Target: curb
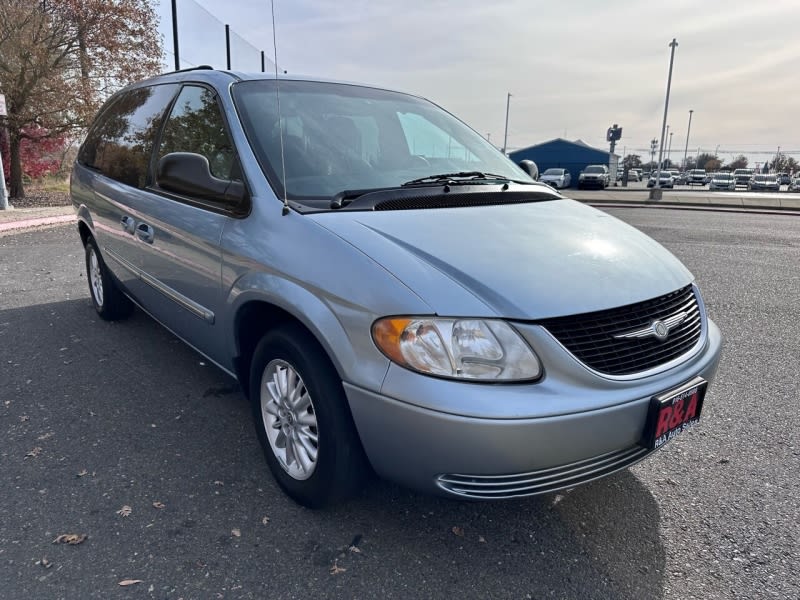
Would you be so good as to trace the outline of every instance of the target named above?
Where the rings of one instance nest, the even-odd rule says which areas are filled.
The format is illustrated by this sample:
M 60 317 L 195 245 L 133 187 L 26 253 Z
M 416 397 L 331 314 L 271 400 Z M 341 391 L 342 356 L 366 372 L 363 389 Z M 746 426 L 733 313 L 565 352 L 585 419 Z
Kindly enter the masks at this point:
M 41 226 L 72 222 L 76 220 L 76 215 L 58 215 L 60 216 L 44 217 L 10 221 L 6 222 L 0 222 L 0 232 L 22 229 L 32 228 Z

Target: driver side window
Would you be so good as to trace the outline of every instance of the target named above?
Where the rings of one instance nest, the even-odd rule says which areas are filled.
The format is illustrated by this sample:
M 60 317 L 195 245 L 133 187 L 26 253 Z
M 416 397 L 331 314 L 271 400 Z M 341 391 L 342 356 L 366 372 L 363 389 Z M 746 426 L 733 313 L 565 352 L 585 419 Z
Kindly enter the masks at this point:
M 165 125 L 158 154 L 159 159 L 168 153 L 177 152 L 191 152 L 205 156 L 208 160 L 212 175 L 222 180 L 240 179 L 233 145 L 227 133 L 214 93 L 205 87 L 195 86 L 185 86 L 181 91 Z

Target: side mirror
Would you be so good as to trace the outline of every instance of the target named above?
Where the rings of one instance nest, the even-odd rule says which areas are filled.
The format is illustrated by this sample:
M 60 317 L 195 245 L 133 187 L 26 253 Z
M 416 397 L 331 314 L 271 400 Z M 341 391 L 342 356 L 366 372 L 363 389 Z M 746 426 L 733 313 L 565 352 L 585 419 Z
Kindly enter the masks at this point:
M 527 159 L 520 161 L 519 165 L 522 170 L 526 172 L 533 180 L 538 180 L 539 175 L 539 171 L 537 166 L 535 162 Z
M 225 180 L 214 177 L 211 172 L 208 159 L 200 154 L 181 152 L 166 154 L 159 161 L 156 172 L 156 184 L 165 190 L 200 200 L 206 200 L 225 203 L 233 207 L 241 204 L 246 196 L 246 191 L 243 183 L 239 181 Z

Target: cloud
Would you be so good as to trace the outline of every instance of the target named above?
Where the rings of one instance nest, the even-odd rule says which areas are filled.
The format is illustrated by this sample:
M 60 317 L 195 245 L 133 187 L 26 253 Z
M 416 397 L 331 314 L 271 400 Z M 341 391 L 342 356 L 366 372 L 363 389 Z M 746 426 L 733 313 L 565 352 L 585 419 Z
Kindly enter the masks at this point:
M 630 0 L 547 3 L 513 0 L 490 3 L 476 0 L 405 2 L 397 0 L 275 0 L 279 64 L 293 73 L 306 73 L 333 79 L 361 81 L 427 96 L 500 144 L 504 128 L 506 93 L 512 93 L 509 146 L 526 146 L 563 134 L 603 147 L 605 129 L 615 121 L 624 127 L 623 145 L 645 148 L 660 133 L 669 57 L 668 41 L 678 38 L 669 117 L 675 147 L 684 147 L 689 108 L 694 109 L 691 146 L 715 146 L 720 140 L 771 147 L 800 139 L 800 124 L 795 117 L 798 85 L 791 75 L 800 52 L 794 24 L 798 23 L 796 0 L 777 0 L 755 4 L 745 0 L 676 0 L 664 6 Z M 272 55 L 271 17 L 267 0 L 228 0 L 225 4 L 201 0 L 201 4 L 255 46 Z M 184 34 L 187 59 L 193 44 L 207 45 L 207 32 L 197 31 Z M 224 57 L 213 62 L 224 67 Z M 181 0 L 179 7 L 195 1 Z

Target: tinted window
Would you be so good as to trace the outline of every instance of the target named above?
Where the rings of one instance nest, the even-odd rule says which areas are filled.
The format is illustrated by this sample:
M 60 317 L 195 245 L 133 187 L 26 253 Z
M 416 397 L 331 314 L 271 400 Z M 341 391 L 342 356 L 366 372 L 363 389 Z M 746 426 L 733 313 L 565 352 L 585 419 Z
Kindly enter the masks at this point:
M 154 140 L 162 121 L 165 110 L 177 90 L 177 84 L 138 88 L 125 92 L 118 97 L 109 108 L 102 113 L 100 119 L 93 127 L 81 151 L 80 161 L 84 164 L 100 171 L 105 175 L 123 183 L 142 189 L 147 184 L 148 168 L 153 148 Z
M 233 172 L 235 160 L 233 145 L 226 131 L 225 126 L 214 92 L 206 88 L 198 86 L 185 86 L 180 93 L 165 125 L 158 154 L 159 158 L 171 152 L 190 152 L 205 156 L 208 160 L 212 175 L 218 178 L 227 180 L 234 178 L 237 174 Z

